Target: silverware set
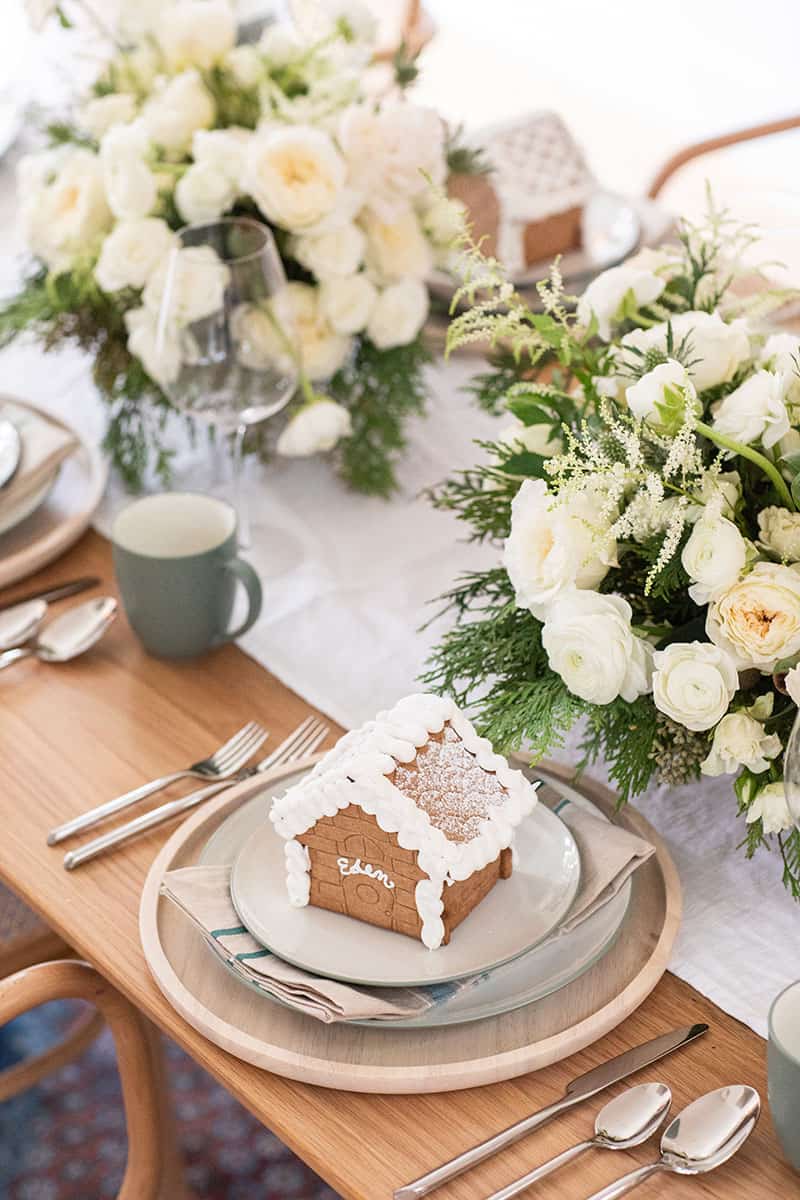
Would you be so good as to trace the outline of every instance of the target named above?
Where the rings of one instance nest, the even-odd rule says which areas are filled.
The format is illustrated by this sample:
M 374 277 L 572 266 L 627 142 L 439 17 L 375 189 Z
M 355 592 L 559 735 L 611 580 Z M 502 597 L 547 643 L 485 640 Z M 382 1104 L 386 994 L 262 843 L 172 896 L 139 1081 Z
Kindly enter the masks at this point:
M 310 715 L 278 746 L 260 762 L 250 766 L 246 765 L 268 739 L 269 733 L 257 722 L 250 721 L 212 754 L 185 768 L 163 776 L 102 804 L 50 831 L 47 840 L 49 845 L 56 845 L 80 832 L 90 829 L 176 782 L 186 779 L 206 780 L 207 786 L 165 803 L 65 854 L 64 867 L 71 870 L 155 827 L 193 808 L 228 788 L 276 767 L 302 760 L 316 751 L 329 733 L 328 723 Z
M 590 1196 L 586 1200 L 614 1200 L 657 1172 L 700 1175 L 722 1165 L 739 1150 L 756 1125 L 760 1112 L 760 1098 L 756 1090 L 746 1085 L 733 1085 L 708 1093 L 690 1104 L 670 1122 L 661 1139 L 659 1159 L 635 1170 Z M 394 1200 L 417 1200 L 524 1137 L 559 1114 L 695 1040 L 707 1031 L 708 1025 L 699 1024 L 664 1035 L 623 1054 L 571 1081 L 562 1099 L 520 1121 L 394 1192 Z M 591 1149 L 624 1150 L 644 1143 L 663 1125 L 673 1101 L 668 1085 L 659 1082 L 634 1086 L 605 1104 L 596 1116 L 593 1136 L 571 1147 L 484 1199 L 489 1200 L 510 1200 L 556 1170 Z

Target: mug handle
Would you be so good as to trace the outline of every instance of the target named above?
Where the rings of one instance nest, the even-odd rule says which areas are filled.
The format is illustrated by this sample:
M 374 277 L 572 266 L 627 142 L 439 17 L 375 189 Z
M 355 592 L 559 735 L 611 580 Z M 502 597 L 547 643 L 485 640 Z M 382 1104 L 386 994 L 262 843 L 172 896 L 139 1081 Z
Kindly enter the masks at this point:
M 263 593 L 261 583 L 257 574 L 252 566 L 241 558 L 235 557 L 225 562 L 222 568 L 234 574 L 244 587 L 248 598 L 248 611 L 243 621 L 237 629 L 227 631 L 220 636 L 220 642 L 234 641 L 249 631 L 261 613 Z

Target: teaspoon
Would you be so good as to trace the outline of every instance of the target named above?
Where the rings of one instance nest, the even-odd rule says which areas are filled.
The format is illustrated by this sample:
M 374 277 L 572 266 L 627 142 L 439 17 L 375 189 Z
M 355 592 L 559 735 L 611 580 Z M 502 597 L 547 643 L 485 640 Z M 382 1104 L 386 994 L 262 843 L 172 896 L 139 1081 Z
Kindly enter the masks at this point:
M 672 1097 L 669 1087 L 662 1083 L 647 1083 L 630 1088 L 604 1105 L 595 1118 L 595 1136 L 571 1147 L 490 1196 L 487 1200 L 508 1200 L 524 1191 L 531 1185 L 592 1148 L 623 1150 L 640 1144 L 648 1139 L 662 1124 L 670 1108 Z
M 732 1085 L 709 1093 L 696 1100 L 675 1117 L 662 1135 L 660 1160 L 635 1170 L 592 1195 L 588 1200 L 615 1200 L 655 1173 L 662 1172 L 690 1175 L 704 1174 L 722 1165 L 738 1151 L 752 1132 L 760 1113 L 760 1098 L 757 1090 L 745 1085 Z
M 0 612 L 0 651 L 20 646 L 32 638 L 39 628 L 47 613 L 47 603 L 41 599 L 21 603 Z
M 61 663 L 76 657 L 93 646 L 104 634 L 116 615 L 117 603 L 112 597 L 91 600 L 75 606 L 52 621 L 39 635 L 37 640 L 25 646 L 9 650 L 0 655 L 0 670 L 20 660 L 32 656 L 49 663 Z

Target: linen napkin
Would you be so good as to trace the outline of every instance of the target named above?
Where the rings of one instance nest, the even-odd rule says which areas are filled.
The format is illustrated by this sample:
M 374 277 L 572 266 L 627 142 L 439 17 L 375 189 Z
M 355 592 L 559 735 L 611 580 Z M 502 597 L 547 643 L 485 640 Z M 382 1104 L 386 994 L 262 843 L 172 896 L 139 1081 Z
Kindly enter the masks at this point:
M 21 504 L 43 487 L 48 479 L 79 444 L 73 433 L 58 421 L 28 407 L 0 399 L 0 419 L 10 421 L 18 430 L 21 440 L 21 457 L 17 470 L 5 487 L 0 490 L 0 515 Z
M 320 977 L 288 964 L 267 950 L 243 927 L 230 898 L 230 866 L 200 866 L 177 869 L 165 875 L 160 892 L 179 907 L 198 929 L 213 952 L 247 982 L 268 995 L 326 1023 L 367 1019 L 387 1021 L 414 1018 L 497 975 L 514 962 L 467 978 L 419 988 L 366 988 Z M 570 800 L 560 798 L 555 810 L 570 828 L 581 855 L 581 880 L 578 893 L 567 917 L 552 938 L 562 937 L 587 919 L 615 896 L 639 866 L 653 854 L 655 849 L 639 837 L 592 815 Z

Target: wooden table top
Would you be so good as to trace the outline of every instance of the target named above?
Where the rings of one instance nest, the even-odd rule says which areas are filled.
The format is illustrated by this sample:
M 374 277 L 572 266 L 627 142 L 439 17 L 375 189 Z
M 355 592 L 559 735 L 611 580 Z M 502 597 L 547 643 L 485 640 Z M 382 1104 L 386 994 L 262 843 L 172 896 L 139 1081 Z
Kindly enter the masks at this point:
M 293 1082 L 246 1065 L 204 1039 L 170 1008 L 150 978 L 138 941 L 138 903 L 145 874 L 172 825 L 70 874 L 61 867 L 63 848 L 46 847 L 46 830 L 99 802 L 211 748 L 251 717 L 270 728 L 273 746 L 309 712 L 309 706 L 236 648 L 228 646 L 195 663 L 167 663 L 145 656 L 121 616 L 95 651 L 72 663 L 54 667 L 27 660 L 0 674 L 0 820 L 0 877 L 90 962 L 348 1200 L 390 1200 L 392 1189 L 561 1095 L 567 1082 L 575 1075 L 659 1033 L 697 1021 L 709 1022 L 711 1033 L 641 1075 L 636 1081 L 663 1079 L 673 1089 L 676 1110 L 706 1090 L 738 1081 L 757 1086 L 766 1104 L 765 1045 L 761 1039 L 673 976 L 667 974 L 643 1006 L 617 1030 L 563 1063 L 506 1083 L 447 1094 L 383 1096 L 336 1092 Z M 767 1110 L 752 1138 L 733 1162 L 709 1177 L 644 1184 L 641 1196 L 669 1195 L 671 1200 L 786 1198 L 800 1195 L 800 1179 L 783 1161 Z M 589 1135 L 599 1102 L 591 1100 L 434 1194 L 442 1200 L 479 1200 L 546 1158 Z M 538 1186 L 542 1200 L 579 1200 L 652 1155 L 653 1145 L 630 1153 L 591 1152 Z M 92 532 L 69 555 L 16 590 L 91 573 L 102 577 L 104 592 L 114 591 L 109 544 Z

